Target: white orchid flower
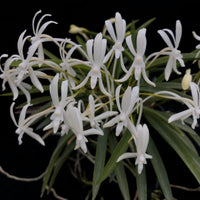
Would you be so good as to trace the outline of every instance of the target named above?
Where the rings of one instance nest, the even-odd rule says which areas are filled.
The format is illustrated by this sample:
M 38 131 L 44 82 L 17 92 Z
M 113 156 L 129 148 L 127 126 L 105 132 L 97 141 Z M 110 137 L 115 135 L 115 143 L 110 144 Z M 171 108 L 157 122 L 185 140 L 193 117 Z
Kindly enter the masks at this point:
M 114 50 L 115 54 L 115 58 L 118 59 L 121 55 L 124 50 L 124 49 L 122 45 L 125 38 L 126 26 L 126 21 L 123 19 L 122 18 L 119 12 L 117 12 L 115 16 L 115 25 L 116 35 L 114 29 L 110 20 L 106 20 L 105 23 L 107 30 L 109 33 L 112 39 L 115 43 L 110 51 L 107 55 L 111 55 L 111 54 Z
M 200 41 L 200 36 L 197 35 L 196 32 L 193 31 L 192 33 L 195 39 L 199 41 Z M 199 43 L 196 47 L 196 49 L 200 49 L 200 45 Z
M 51 123 L 44 128 L 44 130 L 49 130 L 47 129 L 53 128 L 53 132 L 55 133 L 58 131 L 59 125 L 63 122 L 64 118 L 65 106 L 66 108 L 67 103 L 69 103 L 69 101 L 67 101 L 68 87 L 68 80 L 63 81 L 61 85 L 61 99 L 59 100 L 58 88 L 59 74 L 57 73 L 55 77 L 53 79 L 50 85 L 50 93 L 53 105 L 55 108 L 53 109 L 53 113 L 50 118 L 52 121 Z
M 85 116 L 84 121 L 90 122 L 90 126 L 93 128 L 95 128 L 99 130 L 100 131 L 102 131 L 100 127 L 100 125 L 103 121 L 101 120 L 108 119 L 110 117 L 111 117 L 117 114 L 119 112 L 113 111 L 106 111 L 103 113 L 96 116 L 95 115 L 95 109 L 96 107 L 101 105 L 102 104 L 97 104 L 95 105 L 94 97 L 91 94 L 89 97 L 89 111 L 87 113 L 88 117 L 86 117 Z
M 81 46 L 74 43 L 67 39 L 63 41 L 60 46 L 60 54 L 62 61 L 60 64 L 60 65 L 64 71 L 66 71 L 69 75 L 66 76 L 66 74 L 62 73 L 63 76 L 68 79 L 69 83 L 69 84 L 72 88 L 75 87 L 75 79 L 73 77 L 77 76 L 75 70 L 71 67 L 78 64 L 80 64 L 80 62 L 78 61 L 71 62 L 71 59 L 70 59 L 75 50 L 77 49 L 81 50 L 80 49 Z M 64 49 L 66 45 L 66 43 L 68 43 L 72 45 L 74 45 L 67 53 Z M 82 54 L 82 51 L 81 52 Z
M 188 109 L 184 111 L 177 113 L 171 116 L 168 120 L 169 123 L 174 122 L 172 121 L 181 120 L 183 124 L 185 122 L 183 121 L 192 115 L 193 119 L 193 121 L 192 125 L 191 125 L 193 129 L 196 127 L 197 123 L 197 121 L 200 117 L 200 94 L 199 87 L 196 83 L 192 82 L 190 82 L 190 86 L 192 95 L 193 102 L 192 104 L 188 103 L 186 104 L 188 107 Z
M 13 61 L 16 57 L 16 55 L 13 55 L 6 60 L 4 66 L 4 70 L 0 65 L 0 71 L 3 73 L 0 76 L 0 77 L 3 81 L 2 84 L 2 88 L 3 92 L 6 88 L 5 83 L 8 82 L 10 88 L 13 94 L 13 100 L 16 100 L 19 94 L 18 88 L 24 93 L 27 100 L 27 103 L 30 103 L 31 99 L 30 93 L 27 91 L 32 88 L 31 85 L 22 81 L 21 82 L 20 84 L 16 84 L 17 80 L 18 73 L 16 69 L 10 69 L 10 66 Z M 7 57 L 7 55 L 2 55 L 0 58 L 1 60 L 3 57 Z
M 168 52 L 166 52 L 162 54 L 169 55 L 169 59 L 166 66 L 165 71 L 165 80 L 168 81 L 171 73 L 172 72 L 172 68 L 177 74 L 181 74 L 182 73 L 178 71 L 177 68 L 176 62 L 178 61 L 182 67 L 186 67 L 185 66 L 184 62 L 182 58 L 181 52 L 178 48 L 181 38 L 182 34 L 182 28 L 181 23 L 178 19 L 176 22 L 176 26 L 175 37 L 172 31 L 168 29 L 159 30 L 158 32 L 161 36 L 162 38 L 168 46 L 168 48 L 171 50 Z M 167 33 L 172 37 L 173 41 L 172 43 Z
M 119 135 L 122 131 L 123 127 L 128 127 L 131 122 L 129 118 L 130 113 L 131 114 L 134 107 L 139 98 L 139 88 L 140 87 L 136 86 L 131 89 L 130 85 L 129 87 L 128 87 L 123 95 L 121 105 L 120 107 L 120 99 L 119 97 L 121 86 L 120 84 L 116 89 L 116 95 L 115 93 L 117 106 L 120 113 L 115 117 L 111 119 L 111 120 L 104 124 L 103 128 L 111 127 L 115 124 L 117 124 L 116 131 L 116 136 L 120 136 Z
M 48 17 L 52 15 L 50 14 L 46 14 L 41 17 L 38 22 L 36 26 L 35 27 L 35 22 L 36 18 L 41 12 L 41 10 L 39 10 L 34 16 L 32 22 L 32 27 L 34 36 L 32 37 L 31 38 L 32 44 L 34 44 L 34 43 L 42 38 L 46 38 L 44 39 L 48 41 L 51 40 L 46 36 L 48 35 L 43 34 L 44 30 L 46 29 L 48 25 L 53 23 L 56 24 L 58 23 L 54 21 L 48 21 L 41 25 L 42 22 L 45 17 Z M 42 60 L 44 60 L 44 55 L 42 42 L 41 42 L 38 47 L 38 57 Z
M 22 109 L 20 113 L 19 119 L 17 124 L 14 114 L 13 109 L 13 108 L 15 104 L 16 103 L 12 103 L 11 107 L 10 108 L 10 114 L 13 121 L 17 128 L 16 131 L 17 134 L 19 135 L 18 138 L 19 145 L 23 144 L 22 143 L 22 138 L 24 134 L 25 133 L 40 143 L 40 144 L 45 145 L 43 140 L 38 134 L 34 133 L 32 128 L 29 127 L 31 123 L 34 123 L 32 122 L 38 118 L 36 118 L 34 119 L 29 121 L 28 123 L 25 123 L 25 118 L 27 110 L 30 105 L 30 104 L 25 105 Z
M 132 133 L 133 135 L 134 140 L 136 145 L 136 148 L 137 152 L 136 153 L 128 152 L 123 154 L 118 158 L 117 162 L 121 161 L 121 160 L 129 158 L 133 158 L 136 157 L 136 159 L 135 164 L 138 165 L 138 174 L 141 174 L 143 169 L 143 165 L 148 163 L 147 162 L 146 159 L 151 159 L 152 157 L 152 156 L 146 153 L 147 148 L 149 140 L 149 131 L 147 125 L 145 124 L 142 126 L 140 123 L 136 128 L 136 133 Z
M 133 70 L 135 70 L 134 73 L 135 79 L 139 82 L 142 74 L 145 81 L 149 84 L 155 87 L 155 83 L 151 82 L 147 76 L 145 69 L 145 63 L 144 56 L 146 49 L 147 40 L 146 39 L 146 28 L 143 28 L 138 31 L 137 40 L 137 50 L 134 49 L 132 41 L 131 35 L 127 36 L 126 38 L 126 42 L 131 53 L 135 56 L 134 61 L 124 77 L 118 80 L 115 81 L 119 82 L 123 82 L 129 79 L 129 78 L 132 74 Z
M 20 35 L 17 45 L 19 55 L 14 55 L 9 58 L 9 62 L 7 62 L 7 68 L 10 68 L 10 65 L 15 61 L 21 61 L 17 68 L 13 69 L 12 70 L 13 74 L 15 74 L 16 80 L 14 81 L 17 86 L 19 86 L 24 79 L 28 77 L 30 77 L 31 81 L 36 88 L 42 92 L 44 91 L 44 90 L 37 76 L 42 74 L 43 75 L 45 74 L 42 72 L 34 71 L 32 67 L 34 65 L 40 64 L 40 62 L 39 61 L 35 61 L 33 60 L 33 56 L 35 53 L 40 43 L 40 41 L 38 41 L 31 45 L 28 50 L 26 58 L 25 59 L 24 52 L 24 45 L 27 40 L 30 36 L 26 36 L 24 39 L 24 37 L 26 30 Z
M 104 73 L 109 73 L 104 65 L 104 58 L 106 50 L 106 46 L 107 42 L 106 39 L 102 39 L 102 34 L 101 33 L 97 34 L 94 40 L 92 39 L 88 40 L 86 44 L 88 57 L 89 64 L 88 64 L 91 68 L 91 69 L 84 80 L 78 85 L 72 88 L 72 89 L 76 90 L 84 86 L 91 77 L 90 83 L 91 89 L 94 89 L 96 86 L 98 80 L 99 84 L 99 85 L 101 92 L 107 96 L 111 96 L 106 90 L 104 87 L 102 79 L 101 70 L 102 69 L 106 72 Z
M 86 136 L 95 134 L 99 135 L 103 135 L 102 131 L 96 130 L 98 129 L 92 128 L 87 130 L 83 130 L 83 124 L 80 110 L 78 108 L 74 107 L 73 103 L 72 103 L 68 105 L 67 108 L 65 116 L 65 121 L 66 125 L 70 128 L 75 135 L 76 137 L 76 144 L 75 149 L 81 148 L 84 152 L 85 153 L 87 152 L 87 148 L 86 144 L 88 141 L 86 137 Z

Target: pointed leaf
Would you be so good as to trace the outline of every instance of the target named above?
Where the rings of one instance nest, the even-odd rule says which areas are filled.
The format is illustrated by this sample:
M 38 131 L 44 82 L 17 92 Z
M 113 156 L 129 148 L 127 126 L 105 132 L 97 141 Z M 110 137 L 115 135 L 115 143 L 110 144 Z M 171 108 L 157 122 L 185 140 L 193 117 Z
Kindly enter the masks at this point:
M 131 133 L 130 135 L 129 131 L 126 131 L 120 140 L 112 153 L 110 158 L 107 163 L 103 171 L 100 176 L 99 181 L 98 179 L 98 183 L 101 183 L 103 181 L 113 172 L 117 165 L 117 160 L 121 154 L 122 154 L 127 150 L 128 146 L 128 142 L 131 137 Z
M 186 142 L 184 142 L 184 138 L 185 136 L 179 134 L 173 125 L 168 123 L 167 119 L 161 115 L 155 110 L 145 107 L 144 108 L 144 113 L 145 117 L 153 128 L 157 131 L 176 152 L 187 166 L 195 177 L 199 184 L 200 182 L 200 158 L 195 152 L 190 149 Z
M 166 199 L 166 200 L 170 200 L 173 199 L 172 193 L 170 185 L 168 178 L 167 172 L 164 165 L 161 157 L 154 142 L 150 136 L 147 152 L 148 151 L 149 154 L 152 155 L 153 159 L 152 157 L 151 162 L 152 164 L 157 177 L 161 188 Z
M 60 154 L 67 142 L 70 138 L 72 135 L 71 131 L 69 134 L 62 137 L 60 139 L 57 146 L 54 151 L 52 155 L 49 163 L 47 167 L 45 175 L 43 179 L 43 183 L 41 192 L 41 196 L 42 196 L 45 190 L 49 180 L 55 163 Z
M 64 163 L 68 157 L 74 149 L 75 145 L 75 139 L 73 142 L 66 146 L 62 154 L 58 159 L 55 164 L 55 166 L 50 180 L 49 185 L 49 190 L 51 189 L 53 185 L 57 175 L 59 172 Z
M 107 137 L 108 133 L 107 129 L 104 129 L 104 135 L 102 136 L 98 136 L 97 145 L 96 153 L 95 158 L 95 162 L 93 174 L 92 192 L 92 198 L 93 200 L 95 199 L 100 187 L 100 183 L 97 183 L 101 173 L 102 173 L 104 167 L 106 154 L 107 148 Z
M 117 179 L 117 182 L 119 186 L 121 192 L 124 199 L 125 200 L 130 200 L 130 194 L 128 184 L 127 178 L 124 166 L 121 161 L 116 167 L 114 171 L 115 174 Z M 114 135 L 110 135 L 109 145 L 111 152 L 113 151 L 117 144 L 117 140 L 115 136 Z
M 147 182 L 145 166 L 144 166 L 141 174 L 138 174 L 137 172 L 136 179 L 137 188 L 138 198 L 140 200 L 147 200 Z

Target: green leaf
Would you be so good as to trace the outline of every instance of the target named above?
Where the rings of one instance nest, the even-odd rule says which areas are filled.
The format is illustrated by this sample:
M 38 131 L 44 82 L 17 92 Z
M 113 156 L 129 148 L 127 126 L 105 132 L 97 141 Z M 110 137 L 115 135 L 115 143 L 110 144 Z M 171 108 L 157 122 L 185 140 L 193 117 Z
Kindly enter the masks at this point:
M 168 123 L 167 119 L 160 114 L 155 110 L 145 107 L 144 108 L 144 113 L 145 117 L 150 124 L 164 139 L 176 152 L 180 157 L 189 169 L 199 183 L 200 183 L 200 158 L 187 144 L 187 142 L 184 142 L 184 137 L 187 137 L 184 135 L 179 134 L 173 125 Z
M 168 177 L 167 172 L 163 163 L 162 159 L 154 142 L 150 136 L 147 152 L 154 157 L 151 160 L 151 162 L 152 164 L 157 177 L 161 188 L 164 195 L 166 199 L 167 200 L 172 200 L 173 198 L 173 197 L 169 181 Z
M 102 173 L 105 163 L 106 152 L 107 148 L 107 139 L 108 133 L 107 129 L 104 129 L 104 135 L 102 136 L 98 136 L 97 145 L 96 149 L 95 162 L 93 174 L 92 192 L 92 198 L 93 200 L 95 199 L 100 187 L 100 183 L 97 183 L 101 173 Z
M 124 166 L 121 161 L 116 167 L 114 171 L 115 175 L 116 175 L 117 181 L 118 184 L 121 192 L 124 199 L 125 200 L 130 200 L 130 194 L 128 184 L 127 178 Z M 109 139 L 109 146 L 112 153 L 115 148 L 117 144 L 117 140 L 115 136 L 112 134 L 113 135 L 108 135 L 110 136 Z
M 144 166 L 141 174 L 138 174 L 137 172 L 136 179 L 137 189 L 138 195 L 138 199 L 141 200 L 147 200 L 147 182 L 146 173 L 145 166 Z
M 50 58 L 50 59 L 55 60 L 60 60 L 57 56 L 48 50 L 44 48 L 43 49 L 44 54 Z
M 53 169 L 56 161 L 58 158 L 60 154 L 67 142 L 70 138 L 72 135 L 72 133 L 71 132 L 66 135 L 60 138 L 60 139 L 57 146 L 54 151 L 52 155 L 49 163 L 47 167 L 45 175 L 43 179 L 43 183 L 41 192 L 41 196 L 43 196 L 45 190 L 51 175 Z
M 50 190 L 54 183 L 56 177 L 64 163 L 68 157 L 74 149 L 75 145 L 75 140 L 73 141 L 68 145 L 65 148 L 62 154 L 56 162 L 55 165 L 51 178 L 49 184 L 49 190 Z
M 128 146 L 128 142 L 131 137 L 131 133 L 130 135 L 129 131 L 126 131 L 120 140 L 112 153 L 110 158 L 107 163 L 103 171 L 100 176 L 99 180 L 98 181 L 99 184 L 103 181 L 113 172 L 117 165 L 117 160 L 121 154 L 122 154 L 127 150 Z
M 136 46 L 136 42 L 137 34 L 140 29 L 148 27 L 156 18 L 153 18 L 149 20 L 144 23 L 135 30 L 136 31 L 131 31 L 132 36 L 132 40 L 135 47 Z M 134 28 L 132 29 L 134 30 Z
M 123 166 L 122 162 L 120 163 L 116 166 L 115 172 L 117 179 L 118 184 L 121 192 L 124 199 L 125 200 L 130 200 L 130 194 L 128 184 L 127 178 L 124 166 Z

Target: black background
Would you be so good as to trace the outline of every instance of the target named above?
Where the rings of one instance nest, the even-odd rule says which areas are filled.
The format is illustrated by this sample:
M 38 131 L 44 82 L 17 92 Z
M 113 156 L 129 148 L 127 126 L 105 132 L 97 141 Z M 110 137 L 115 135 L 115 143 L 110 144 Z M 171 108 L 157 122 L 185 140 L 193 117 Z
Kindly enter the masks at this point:
M 55 37 L 71 37 L 68 32 L 70 24 L 74 24 L 99 32 L 101 31 L 105 20 L 115 16 L 115 12 L 119 11 L 124 19 L 126 19 L 127 23 L 134 19 L 140 19 L 139 25 L 154 16 L 158 19 L 148 28 L 147 35 L 149 52 L 160 50 L 164 44 L 158 35 L 156 31 L 163 28 L 175 29 L 175 20 L 180 19 L 183 26 L 183 36 L 180 47 L 183 52 L 188 52 L 193 50 L 198 42 L 194 40 L 191 33 L 194 29 L 200 35 L 200 1 L 183 1 L 141 0 L 123 1 L 125 0 L 113 1 L 79 1 L 81 0 L 50 1 L 46 2 L 41 0 L 40 2 L 32 1 L 4 2 L 0 8 L 0 54 L 7 53 L 10 55 L 17 53 L 17 40 L 21 32 L 27 29 L 27 33 L 31 33 L 31 26 L 32 18 L 37 11 L 41 9 L 43 14 L 49 13 L 52 14 L 51 19 L 57 21 L 58 25 L 50 25 L 46 32 Z M 57 135 L 47 139 L 45 147 L 42 147 L 34 141 L 25 136 L 22 145 L 18 147 L 17 135 L 14 134 L 15 128 L 9 116 L 9 108 L 12 101 L 12 97 L 0 97 L 0 153 L 0 165 L 10 173 L 22 177 L 34 177 L 40 175 L 45 169 L 58 139 Z M 11 180 L 0 174 L 0 200 L 39 200 L 41 182 L 29 183 L 24 183 Z M 171 175 L 170 179 L 174 184 L 178 184 L 193 187 L 197 186 L 197 182 L 193 179 L 186 181 L 190 174 L 187 169 L 184 168 L 182 163 L 177 164 L 174 160 L 179 158 L 172 159 L 167 161 L 168 170 L 174 170 L 175 176 Z M 57 185 L 56 189 L 59 194 L 65 196 L 71 200 L 74 200 L 73 193 L 76 194 L 76 199 L 84 200 L 84 196 L 79 195 L 80 189 L 76 183 L 66 181 Z M 177 199 L 181 199 L 195 200 L 199 199 L 197 193 L 192 195 L 182 191 L 182 195 Z M 54 199 L 51 195 L 42 197 L 47 200 Z M 58 177 L 58 181 L 64 178 L 65 172 Z M 68 186 L 75 183 L 73 191 Z M 167 157 L 169 148 L 163 154 Z M 121 196 L 112 196 L 116 199 L 121 199 Z M 178 171 L 181 167 L 182 171 Z

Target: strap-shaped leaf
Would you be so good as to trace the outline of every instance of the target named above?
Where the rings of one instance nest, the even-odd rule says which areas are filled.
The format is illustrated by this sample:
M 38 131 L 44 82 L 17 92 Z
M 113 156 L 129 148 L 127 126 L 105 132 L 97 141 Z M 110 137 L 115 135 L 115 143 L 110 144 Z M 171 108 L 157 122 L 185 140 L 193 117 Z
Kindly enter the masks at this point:
M 102 173 L 105 163 L 106 152 L 107 148 L 107 142 L 108 130 L 107 132 L 105 128 L 104 130 L 104 135 L 102 136 L 98 136 L 96 152 L 95 158 L 95 162 L 93 174 L 92 192 L 92 198 L 93 200 L 95 199 L 100 187 L 100 183 L 97 183 L 101 173 Z
M 154 170 L 159 182 L 161 188 L 164 195 L 166 199 L 167 200 L 172 200 L 173 198 L 173 197 L 169 181 L 167 173 L 161 157 L 155 144 L 152 138 L 150 137 L 147 151 L 148 151 L 149 154 L 152 155 L 151 163 L 152 163 Z
M 128 142 L 131 137 L 131 133 L 130 135 L 129 131 L 126 131 L 120 140 L 112 153 L 110 158 L 107 163 L 103 171 L 100 176 L 99 180 L 98 181 L 99 184 L 103 181 L 113 172 L 117 165 L 117 160 L 121 154 L 122 154 L 127 150 L 128 146 Z
M 168 124 L 168 123 L 167 119 L 160 114 L 155 110 L 148 108 L 144 107 L 144 114 L 146 118 L 150 124 L 163 138 L 176 152 L 184 162 L 190 170 L 195 177 L 199 184 L 200 182 L 200 157 L 186 145 L 188 143 L 184 143 L 184 137 L 186 136 L 181 135 L 172 124 Z
M 45 175 L 43 179 L 43 183 L 41 192 L 41 196 L 42 196 L 45 190 L 51 175 L 52 171 L 54 167 L 54 165 L 60 154 L 67 142 L 70 138 L 72 135 L 71 131 L 70 133 L 67 134 L 69 135 L 66 135 L 60 138 L 60 139 L 57 146 L 54 151 L 52 155 L 49 163 L 47 167 Z
M 75 140 L 73 141 L 69 144 L 67 145 L 63 151 L 63 152 L 56 162 L 55 165 L 52 175 L 49 182 L 49 190 L 51 189 L 57 176 L 57 175 L 59 172 L 64 163 L 74 149 L 75 145 Z
M 114 171 L 115 175 L 116 175 L 117 181 L 118 184 L 121 192 L 124 199 L 125 200 L 130 200 L 130 194 L 128 184 L 128 182 L 125 169 L 123 164 L 122 163 L 121 161 L 116 167 Z M 109 145 L 111 152 L 113 151 L 117 144 L 118 143 L 116 137 L 113 135 L 108 135 L 110 136 L 109 139 Z
M 138 195 L 138 199 L 141 200 L 147 200 L 147 184 L 146 171 L 145 166 L 144 166 L 141 174 L 138 174 L 137 172 L 136 179 L 137 189 Z

